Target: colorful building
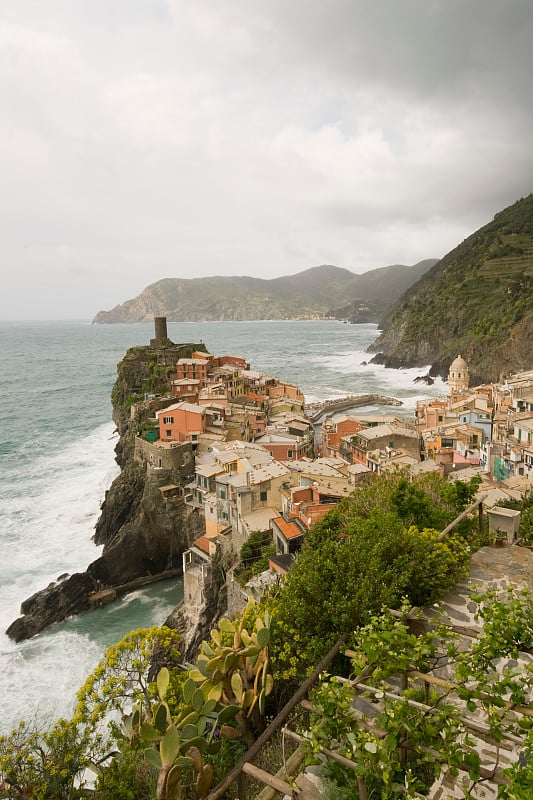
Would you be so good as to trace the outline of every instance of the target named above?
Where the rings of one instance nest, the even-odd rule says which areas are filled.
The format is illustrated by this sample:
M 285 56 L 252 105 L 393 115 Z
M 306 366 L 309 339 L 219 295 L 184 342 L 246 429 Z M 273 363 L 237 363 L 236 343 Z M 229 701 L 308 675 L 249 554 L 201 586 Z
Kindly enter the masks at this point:
M 170 406 L 160 411 L 156 412 L 156 417 L 159 423 L 160 441 L 189 442 L 196 444 L 200 435 L 206 431 L 206 412 L 205 408 L 186 402 L 182 402 Z

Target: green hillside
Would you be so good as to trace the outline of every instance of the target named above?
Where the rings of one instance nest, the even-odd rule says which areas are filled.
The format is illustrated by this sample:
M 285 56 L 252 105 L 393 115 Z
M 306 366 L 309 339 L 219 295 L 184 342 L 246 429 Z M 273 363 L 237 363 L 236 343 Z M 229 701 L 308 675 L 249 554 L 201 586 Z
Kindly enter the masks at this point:
M 405 293 L 381 322 L 384 331 L 371 348 L 379 353 L 374 360 L 392 366 L 423 366 L 431 364 L 434 374 L 446 375 L 449 364 L 459 352 L 466 360 L 474 379 L 481 381 L 498 380 L 502 374 L 533 368 L 533 194 L 496 214 L 492 221 L 470 236 L 442 259 Z
M 399 265 L 393 265 L 354 276 L 354 279 L 348 287 L 343 299 L 343 305 L 328 312 L 329 316 L 358 322 L 358 308 L 363 303 L 368 309 L 368 321 L 379 321 L 397 299 L 401 297 L 407 287 L 419 280 L 437 261 L 436 259 L 426 259 L 412 266 Z
M 347 269 L 329 265 L 314 267 L 293 275 L 268 280 L 244 276 L 196 278 L 190 279 L 165 278 L 146 287 L 140 295 L 108 311 L 100 311 L 93 321 L 97 323 L 134 322 L 150 321 L 154 316 L 166 316 L 169 321 L 232 320 L 261 319 L 287 319 L 311 315 L 347 317 L 350 313 L 342 313 L 347 302 L 350 309 L 362 302 L 368 303 L 371 311 L 370 321 L 376 321 L 398 297 L 434 263 L 431 259 L 411 267 L 400 265 L 376 269 L 358 276 Z

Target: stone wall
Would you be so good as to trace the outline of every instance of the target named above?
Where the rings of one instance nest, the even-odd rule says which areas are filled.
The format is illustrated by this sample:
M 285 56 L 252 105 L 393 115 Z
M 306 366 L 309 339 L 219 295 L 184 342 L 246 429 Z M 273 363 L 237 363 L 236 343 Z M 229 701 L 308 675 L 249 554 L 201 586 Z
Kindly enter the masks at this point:
M 149 473 L 161 470 L 167 470 L 179 473 L 181 479 L 185 481 L 192 479 L 194 475 L 195 461 L 191 443 L 171 443 L 149 442 L 136 435 L 135 439 L 134 460 L 144 465 Z
M 234 570 L 233 568 L 227 572 L 226 588 L 227 586 L 227 613 L 230 618 L 234 616 L 237 611 L 242 611 L 246 605 L 248 598 L 246 591 L 242 585 L 234 578 Z

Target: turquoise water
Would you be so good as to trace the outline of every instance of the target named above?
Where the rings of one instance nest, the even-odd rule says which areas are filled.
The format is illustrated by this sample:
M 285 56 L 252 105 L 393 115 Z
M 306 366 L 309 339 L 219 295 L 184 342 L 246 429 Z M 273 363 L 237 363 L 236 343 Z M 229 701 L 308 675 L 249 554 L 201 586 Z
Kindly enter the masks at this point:
M 110 393 L 116 374 L 116 365 L 128 347 L 148 343 L 154 332 L 151 324 L 96 326 L 83 322 L 0 323 L 0 368 L 1 372 L 0 435 L 0 691 L 2 698 L 0 731 L 5 731 L 22 718 L 69 713 L 76 690 L 108 646 L 132 628 L 161 623 L 181 597 L 181 580 L 154 585 L 111 606 L 65 622 L 28 641 L 15 646 L 3 632 L 18 615 L 21 601 L 63 573 L 81 571 L 101 553 L 91 539 L 105 490 L 118 472 L 113 455 L 116 437 L 111 419 Z M 332 321 L 168 323 L 168 334 L 174 342 L 204 342 L 211 353 L 243 355 L 253 368 L 299 384 L 308 401 L 371 392 L 396 396 L 406 402 L 400 413 L 411 417 L 417 397 L 444 394 L 442 383 L 429 387 L 413 383 L 413 378 L 426 370 L 395 371 L 367 363 L 366 349 L 378 333 L 374 325 L 355 326 Z

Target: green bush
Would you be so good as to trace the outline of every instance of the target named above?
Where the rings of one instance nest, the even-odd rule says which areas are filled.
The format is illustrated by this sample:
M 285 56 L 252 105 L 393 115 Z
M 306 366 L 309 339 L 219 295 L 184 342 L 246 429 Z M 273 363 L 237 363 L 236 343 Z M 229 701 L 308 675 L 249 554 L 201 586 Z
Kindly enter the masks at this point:
M 317 523 L 307 535 L 302 549 L 281 590 L 266 600 L 273 619 L 273 635 L 271 654 L 275 677 L 286 679 L 300 679 L 319 661 L 340 635 L 363 624 L 370 613 L 385 607 L 398 607 L 405 596 L 414 605 L 426 605 L 441 596 L 465 575 L 475 537 L 473 524 L 468 520 L 442 542 L 437 541 L 441 529 L 455 518 L 470 500 L 474 486 L 462 488 L 446 482 L 438 476 L 408 484 L 402 474 L 380 477 L 338 505 Z

